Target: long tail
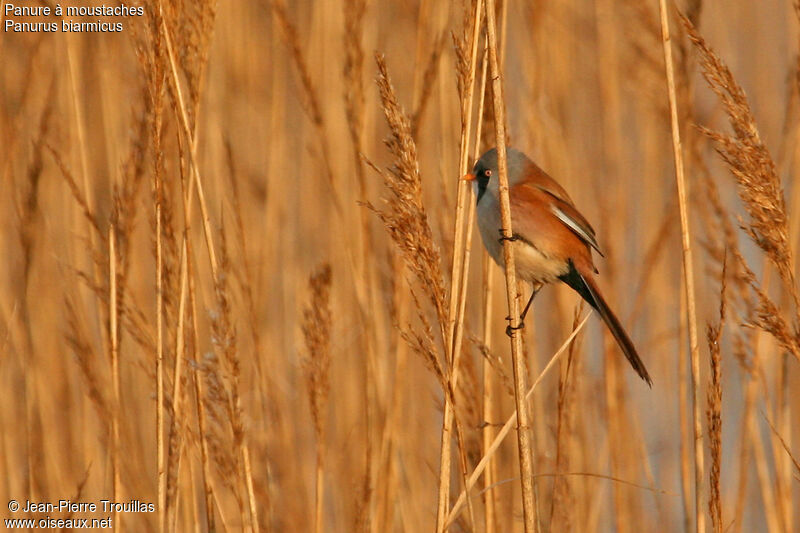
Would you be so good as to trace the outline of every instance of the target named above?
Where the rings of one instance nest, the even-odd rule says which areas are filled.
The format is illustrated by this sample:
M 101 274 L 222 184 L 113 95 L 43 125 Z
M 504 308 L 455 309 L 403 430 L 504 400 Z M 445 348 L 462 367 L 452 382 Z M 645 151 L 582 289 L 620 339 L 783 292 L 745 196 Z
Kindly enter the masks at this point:
M 599 289 L 591 276 L 583 276 L 570 261 L 570 271 L 559 278 L 582 296 L 592 307 L 596 309 L 614 337 L 625 356 L 639 376 L 652 387 L 652 381 L 646 368 L 630 339 L 616 316 L 605 301 Z

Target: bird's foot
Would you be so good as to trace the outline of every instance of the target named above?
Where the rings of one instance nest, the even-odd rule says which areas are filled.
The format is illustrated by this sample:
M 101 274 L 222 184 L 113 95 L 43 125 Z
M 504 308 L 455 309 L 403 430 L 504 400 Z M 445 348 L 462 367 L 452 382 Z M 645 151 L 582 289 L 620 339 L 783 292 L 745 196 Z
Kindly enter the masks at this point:
M 513 337 L 516 331 L 524 329 L 524 322 L 520 322 L 518 326 L 514 327 L 509 324 L 506 329 L 506 335 L 510 337 Z
M 499 239 L 499 242 L 507 241 L 511 242 L 519 240 L 519 236 L 515 234 L 510 237 L 505 236 L 502 229 L 500 229 L 499 232 L 501 236 Z

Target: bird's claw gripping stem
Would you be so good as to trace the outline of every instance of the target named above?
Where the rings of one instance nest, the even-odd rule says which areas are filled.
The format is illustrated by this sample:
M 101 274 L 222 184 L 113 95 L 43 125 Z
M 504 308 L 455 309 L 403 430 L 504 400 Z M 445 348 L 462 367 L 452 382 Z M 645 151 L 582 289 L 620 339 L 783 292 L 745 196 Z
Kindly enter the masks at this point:
M 514 332 L 519 330 L 524 329 L 524 321 L 521 320 L 518 326 L 513 327 L 509 324 L 506 329 L 506 335 L 513 338 Z M 506 320 L 511 321 L 511 317 L 507 315 Z
M 502 229 L 500 229 L 499 232 L 501 236 L 499 240 L 499 242 L 507 241 L 511 242 L 516 241 L 519 239 L 519 235 L 513 235 L 510 237 L 505 236 Z
M 518 326 L 514 327 L 510 325 L 507 326 L 506 331 L 506 335 L 510 337 L 514 337 L 514 332 L 519 330 L 524 329 L 524 324 L 522 321 Z

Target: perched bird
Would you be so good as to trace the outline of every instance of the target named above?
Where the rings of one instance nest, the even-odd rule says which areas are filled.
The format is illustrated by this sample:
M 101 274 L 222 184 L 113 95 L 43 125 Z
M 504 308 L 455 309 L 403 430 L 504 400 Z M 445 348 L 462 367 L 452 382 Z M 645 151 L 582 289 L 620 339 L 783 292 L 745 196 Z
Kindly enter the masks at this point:
M 604 299 L 594 279 L 597 270 L 593 263 L 591 249 L 595 249 L 602 256 L 593 228 L 575 207 L 567 192 L 555 181 L 520 151 L 507 148 L 507 166 L 511 214 L 512 240 L 517 276 L 534 284 L 534 290 L 521 316 L 522 321 L 539 289 L 545 284 L 561 280 L 573 289 L 597 311 L 613 335 L 622 351 L 639 376 L 652 386 L 652 381 L 632 342 L 617 318 Z M 462 178 L 472 182 L 476 193 L 478 223 L 483 242 L 489 254 L 500 266 L 504 266 L 503 243 L 499 190 L 497 149 L 493 148 L 481 156 L 470 173 Z M 512 334 L 510 325 L 507 334 Z

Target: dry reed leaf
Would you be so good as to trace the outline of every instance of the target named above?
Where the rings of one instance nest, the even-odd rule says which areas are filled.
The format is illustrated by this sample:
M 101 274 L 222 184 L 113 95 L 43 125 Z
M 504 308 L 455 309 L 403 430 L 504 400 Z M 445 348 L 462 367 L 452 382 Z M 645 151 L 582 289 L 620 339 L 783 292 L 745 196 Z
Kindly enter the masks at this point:
M 800 461 L 796 459 L 784 437 L 780 434 L 773 424 L 771 420 L 765 416 L 764 417 L 773 433 L 778 439 L 781 445 L 786 453 L 790 459 L 797 473 L 795 477 L 800 481 Z
M 43 155 L 45 147 L 49 147 L 46 143 L 52 117 L 55 85 L 51 84 L 46 106 L 41 114 L 36 139 L 33 143 L 34 152 L 26 172 L 26 182 L 23 194 L 14 198 L 15 208 L 19 226 L 19 238 L 23 259 L 23 287 L 28 286 L 35 237 L 36 223 L 40 213 L 39 186 L 44 168 L 44 159 Z M 14 187 L 15 190 L 23 187 Z
M 68 186 L 73 197 L 81 208 L 84 217 L 96 234 L 97 238 L 104 239 L 105 232 L 101 229 L 99 219 L 88 203 L 85 195 L 80 189 L 73 174 L 66 164 L 58 151 L 53 146 L 46 144 L 47 148 L 61 172 L 61 174 Z
M 449 391 L 449 382 L 445 370 L 440 361 L 439 354 L 435 347 L 433 329 L 425 314 L 417 296 L 416 292 L 412 288 L 411 292 L 414 303 L 417 309 L 421 327 L 414 329 L 410 324 L 405 327 L 400 328 L 401 336 L 412 349 L 416 353 L 421 356 L 423 362 L 428 370 L 434 375 L 443 391 Z
M 326 128 L 320 96 L 312 80 L 309 67 L 301 46 L 297 30 L 294 24 L 289 20 L 285 0 L 271 0 L 270 4 L 281 28 L 285 43 L 289 49 L 291 57 L 300 75 L 304 108 L 312 122 L 321 146 L 323 164 L 327 179 L 331 187 L 335 207 L 341 214 L 342 206 L 337 187 L 335 187 L 329 138 L 326 134 Z
M 85 329 L 86 325 L 80 317 L 73 297 L 67 295 L 64 302 L 67 319 L 67 329 L 65 336 L 67 343 L 75 354 L 78 366 L 85 381 L 85 385 L 89 396 L 96 409 L 101 420 L 111 421 L 111 412 L 107 395 L 103 384 L 106 380 L 104 376 L 99 375 L 99 360 L 92 343 Z
M 722 457 L 722 418 L 721 407 L 722 397 L 721 348 L 720 344 L 726 312 L 727 261 L 725 258 L 721 275 L 719 315 L 717 324 L 707 324 L 706 336 L 709 348 L 711 372 L 707 392 L 707 402 L 706 413 L 708 428 L 711 463 L 709 475 L 709 513 L 711 517 L 712 528 L 715 533 L 723 533 L 722 510 L 721 479 Z
M 474 337 L 470 337 L 471 342 L 477 347 L 483 357 L 497 374 L 501 381 L 504 390 L 508 395 L 509 397 L 513 398 L 513 383 L 511 378 L 505 370 L 505 365 L 501 358 L 494 354 L 489 347 L 478 338 L 473 336 Z
M 346 90 L 344 92 L 345 107 L 348 129 L 351 139 L 355 166 L 361 201 L 366 201 L 366 183 L 363 164 L 360 155 L 363 151 L 363 133 L 365 96 L 364 95 L 363 70 L 365 55 L 361 42 L 366 8 L 366 0 L 346 0 L 344 7 L 345 22 L 344 41 L 345 58 L 343 69 Z M 362 222 L 363 227 L 368 231 L 368 225 Z
M 423 76 L 421 85 L 422 89 L 420 96 L 410 120 L 411 124 L 410 134 L 412 138 L 417 137 L 427 106 L 436 84 L 436 80 L 439 70 L 439 62 L 446 41 L 445 34 L 441 34 L 437 39 L 429 56 Z
M 308 354 L 304 359 L 302 364 L 306 380 L 306 386 L 315 432 L 319 442 L 323 439 L 324 432 L 324 418 L 330 386 L 330 375 L 332 315 L 330 304 L 330 293 L 332 278 L 331 265 L 326 263 L 319 267 L 309 279 L 309 291 L 311 295 L 309 304 L 303 313 L 302 329 Z

